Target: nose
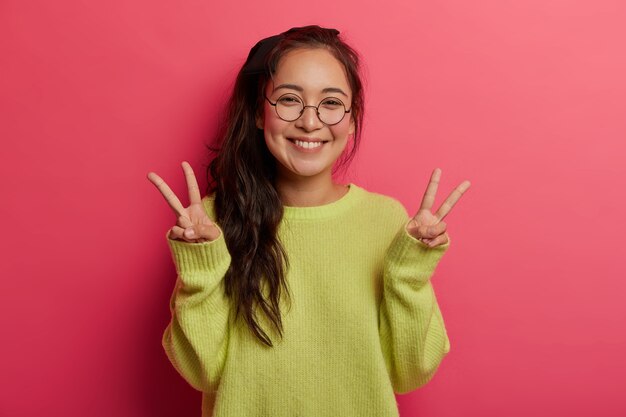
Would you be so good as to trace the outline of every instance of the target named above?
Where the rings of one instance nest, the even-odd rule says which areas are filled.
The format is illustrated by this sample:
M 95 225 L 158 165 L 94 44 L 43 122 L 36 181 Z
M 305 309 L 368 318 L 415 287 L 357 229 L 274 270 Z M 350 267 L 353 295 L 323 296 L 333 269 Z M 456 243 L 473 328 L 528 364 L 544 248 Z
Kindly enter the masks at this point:
M 321 121 L 318 116 L 317 109 L 315 106 L 304 106 L 302 114 L 296 121 L 296 126 L 301 128 L 307 131 L 311 131 L 319 129 L 325 125 Z

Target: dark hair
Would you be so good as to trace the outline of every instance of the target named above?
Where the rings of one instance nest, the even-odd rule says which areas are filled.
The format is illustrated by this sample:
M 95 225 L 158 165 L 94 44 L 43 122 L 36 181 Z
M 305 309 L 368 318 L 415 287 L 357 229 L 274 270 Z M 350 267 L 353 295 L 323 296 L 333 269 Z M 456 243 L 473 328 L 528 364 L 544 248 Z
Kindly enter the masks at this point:
M 267 346 L 273 346 L 271 339 L 261 327 L 256 312 L 260 309 L 282 339 L 283 329 L 279 306 L 282 290 L 290 297 L 285 271 L 289 269 L 289 261 L 277 233 L 283 214 L 283 206 L 275 187 L 276 173 L 276 162 L 266 146 L 262 131 L 256 127 L 256 116 L 262 108 L 264 88 L 275 72 L 282 57 L 291 50 L 303 48 L 326 48 L 344 65 L 352 94 L 351 113 L 356 127 L 351 146 L 346 149 L 333 168 L 333 173 L 351 161 L 357 150 L 363 122 L 363 90 L 360 78 L 358 53 L 338 37 L 338 31 L 317 26 L 307 26 L 293 29 L 261 41 L 255 45 L 237 76 L 232 94 L 227 105 L 225 119 L 220 127 L 219 148 L 208 147 L 216 156 L 206 169 L 209 176 L 208 195 L 215 193 L 215 219 L 222 229 L 231 258 L 230 266 L 224 278 L 225 292 L 236 308 L 235 319 L 242 312 L 246 323 L 255 336 Z

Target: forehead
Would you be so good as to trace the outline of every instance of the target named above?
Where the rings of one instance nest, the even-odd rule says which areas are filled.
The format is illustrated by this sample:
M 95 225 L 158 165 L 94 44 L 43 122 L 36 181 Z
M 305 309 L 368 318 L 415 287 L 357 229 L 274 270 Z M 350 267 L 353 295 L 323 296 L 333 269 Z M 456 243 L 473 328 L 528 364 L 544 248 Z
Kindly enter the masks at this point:
M 316 93 L 328 88 L 339 88 L 350 95 L 350 89 L 345 68 L 342 63 L 333 56 L 327 49 L 319 48 L 313 49 L 297 49 L 287 52 L 280 60 L 273 78 L 273 85 L 268 86 L 272 89 L 276 86 L 283 84 L 294 84 L 300 86 L 305 92 Z

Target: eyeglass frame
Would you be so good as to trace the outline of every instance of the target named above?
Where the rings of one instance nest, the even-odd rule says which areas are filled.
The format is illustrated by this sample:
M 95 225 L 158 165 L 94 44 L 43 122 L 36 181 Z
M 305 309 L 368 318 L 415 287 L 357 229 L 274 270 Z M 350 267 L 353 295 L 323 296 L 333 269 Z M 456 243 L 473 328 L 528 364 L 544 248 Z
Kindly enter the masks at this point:
M 345 110 L 345 103 L 340 99 L 336 97 L 330 96 L 323 98 L 317 106 L 308 105 L 304 105 L 304 101 L 301 97 L 296 94 L 292 93 L 285 93 L 278 97 L 276 102 L 274 104 L 264 93 L 264 98 L 274 107 L 276 115 L 282 120 L 288 122 L 292 122 L 298 120 L 303 115 L 306 108 L 311 107 L 316 109 L 316 114 L 318 118 L 324 125 L 329 126 L 333 126 L 339 124 L 345 118 L 345 114 L 350 113 L 352 109 Z M 290 95 L 298 97 L 300 99 L 303 106 L 298 117 L 292 120 L 287 120 L 283 118 L 278 114 L 277 105 L 279 100 L 286 95 Z M 344 109 L 344 113 L 342 117 L 338 122 L 331 124 L 325 122 L 320 118 L 319 107 L 323 102 L 330 98 L 337 100 L 343 105 Z

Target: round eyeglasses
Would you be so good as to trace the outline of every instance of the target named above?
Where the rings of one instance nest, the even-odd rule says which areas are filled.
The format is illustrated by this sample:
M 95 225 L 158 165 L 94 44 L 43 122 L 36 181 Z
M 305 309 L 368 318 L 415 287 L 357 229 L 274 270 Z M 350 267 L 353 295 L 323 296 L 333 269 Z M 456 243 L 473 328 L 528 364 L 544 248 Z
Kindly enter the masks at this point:
M 266 95 L 265 98 L 275 109 L 276 113 L 280 119 L 289 122 L 294 121 L 301 117 L 306 107 L 312 107 L 316 109 L 316 113 L 320 121 L 326 125 L 332 126 L 341 122 L 346 114 L 352 110 L 346 110 L 344 103 L 340 99 L 333 97 L 324 98 L 317 106 L 308 106 L 304 105 L 303 100 L 298 96 L 291 93 L 287 93 L 280 96 L 274 104 Z

